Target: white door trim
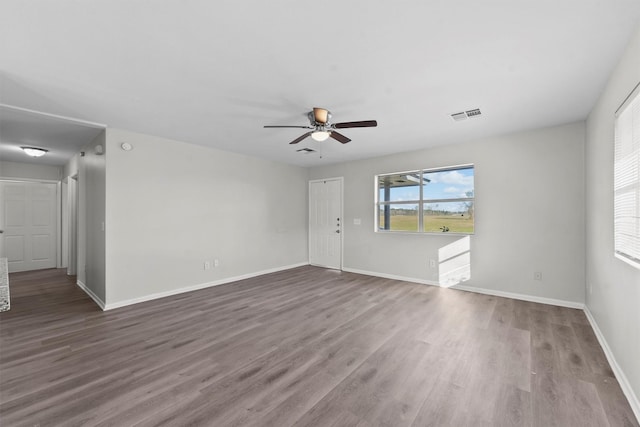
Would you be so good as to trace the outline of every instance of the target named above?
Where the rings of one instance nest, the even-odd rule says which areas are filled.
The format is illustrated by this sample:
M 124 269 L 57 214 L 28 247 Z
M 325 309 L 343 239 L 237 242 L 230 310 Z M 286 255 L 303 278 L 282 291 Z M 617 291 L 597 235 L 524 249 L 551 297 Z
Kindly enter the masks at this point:
M 53 184 L 57 184 L 61 181 L 57 180 L 37 179 L 24 178 L 6 177 L 4 177 L 0 176 L 0 181 L 5 182 L 26 182 L 35 183 L 33 182 L 40 183 Z
M 56 239 L 56 268 L 62 268 L 63 266 L 61 248 L 62 250 L 62 238 L 61 233 L 63 232 L 62 227 L 62 208 L 63 210 L 62 201 L 62 180 L 53 180 L 32 178 L 0 177 L 0 182 L 20 182 L 33 183 L 56 184 Z
M 55 241 L 53 245 L 53 256 L 54 264 L 53 268 L 60 268 L 61 262 L 61 255 L 60 251 L 61 241 L 61 181 L 56 180 L 21 178 L 6 178 L 0 177 L 0 183 L 6 183 L 43 184 L 53 184 L 55 188 L 54 201 L 54 209 L 53 228 L 55 235 Z M 5 228 L 4 232 L 6 232 L 5 224 L 0 224 Z M 0 197 L 4 197 L 4 194 L 0 194 Z
M 308 253 L 310 258 L 311 252 L 311 240 L 310 236 L 311 230 L 309 226 L 311 211 L 311 184 L 326 181 L 338 181 L 340 185 L 340 216 L 341 220 L 340 237 L 340 265 L 339 270 L 342 270 L 344 266 L 344 235 L 345 231 L 344 208 L 344 177 L 333 177 L 329 178 L 326 178 L 311 180 L 308 183 Z
M 78 190 L 77 173 L 76 175 L 68 177 L 68 219 L 69 219 L 67 228 L 68 238 L 68 256 L 67 275 L 77 275 L 77 250 L 78 244 L 77 240 L 78 232 Z
M 56 243 L 55 247 L 56 253 L 56 268 L 62 268 L 62 252 L 61 250 L 62 242 L 62 183 L 63 182 L 59 181 L 56 184 L 56 197 L 55 195 L 56 203 Z

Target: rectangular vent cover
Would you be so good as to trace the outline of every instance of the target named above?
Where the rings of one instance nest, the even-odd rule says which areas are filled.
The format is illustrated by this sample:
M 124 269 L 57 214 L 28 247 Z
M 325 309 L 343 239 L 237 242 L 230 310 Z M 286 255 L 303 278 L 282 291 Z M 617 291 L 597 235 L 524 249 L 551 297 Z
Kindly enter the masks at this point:
M 451 118 L 452 117 L 454 121 L 458 121 L 465 120 L 467 117 L 465 113 L 464 112 L 460 112 L 460 113 L 451 114 Z
M 473 109 L 457 113 L 451 114 L 452 119 L 457 122 L 458 121 L 466 120 L 467 118 L 471 118 L 480 116 L 482 114 L 481 113 L 480 109 L 475 108 L 477 109 Z

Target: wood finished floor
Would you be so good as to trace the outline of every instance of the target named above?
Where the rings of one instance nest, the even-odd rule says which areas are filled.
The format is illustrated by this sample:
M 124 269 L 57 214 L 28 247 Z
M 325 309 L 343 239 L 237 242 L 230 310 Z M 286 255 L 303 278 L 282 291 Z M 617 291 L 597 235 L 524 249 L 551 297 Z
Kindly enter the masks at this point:
M 0 314 L 0 426 L 157 426 L 162 425 L 263 426 L 639 426 L 582 311 L 310 267 L 295 269 L 102 313 L 59 269 L 11 274 L 11 311 Z

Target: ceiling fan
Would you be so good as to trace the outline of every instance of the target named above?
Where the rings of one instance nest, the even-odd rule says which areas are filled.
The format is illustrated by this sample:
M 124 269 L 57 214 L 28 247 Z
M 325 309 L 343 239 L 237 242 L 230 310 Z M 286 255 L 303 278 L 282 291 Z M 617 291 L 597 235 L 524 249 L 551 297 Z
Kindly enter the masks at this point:
M 338 129 L 364 127 L 377 127 L 377 121 L 373 120 L 335 123 L 331 123 L 330 120 L 332 116 L 328 110 L 321 108 L 314 107 L 312 111 L 307 114 L 310 124 L 306 126 L 272 125 L 267 125 L 263 128 L 294 128 L 311 129 L 310 131 L 295 139 L 289 144 L 296 144 L 310 136 L 317 141 L 323 141 L 330 137 L 344 144 L 352 140 L 335 130 Z

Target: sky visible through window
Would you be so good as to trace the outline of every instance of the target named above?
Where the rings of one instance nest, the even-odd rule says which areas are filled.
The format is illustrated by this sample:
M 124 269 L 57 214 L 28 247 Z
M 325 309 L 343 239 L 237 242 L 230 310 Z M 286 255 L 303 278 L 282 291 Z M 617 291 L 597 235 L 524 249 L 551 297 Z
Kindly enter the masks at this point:
M 456 199 L 469 197 L 473 197 L 474 185 L 474 168 L 469 168 L 443 171 L 429 172 L 424 173 L 423 178 L 425 185 L 423 188 L 423 201 L 443 199 Z M 397 202 L 416 201 L 420 200 L 419 187 L 417 182 L 413 185 L 390 188 L 390 200 Z M 380 188 L 379 200 L 384 201 L 384 189 Z M 409 205 L 405 205 L 404 208 L 417 208 L 417 206 Z

